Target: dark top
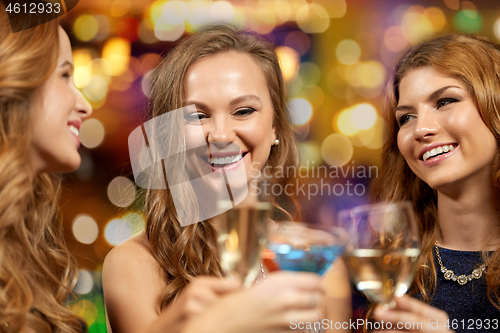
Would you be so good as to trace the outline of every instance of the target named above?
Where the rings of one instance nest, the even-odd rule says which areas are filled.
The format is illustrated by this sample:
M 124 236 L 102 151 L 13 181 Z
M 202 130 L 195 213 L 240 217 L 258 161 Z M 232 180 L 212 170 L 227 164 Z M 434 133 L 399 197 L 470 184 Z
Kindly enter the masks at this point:
M 455 281 L 445 279 L 440 267 L 435 250 L 433 248 L 434 260 L 437 272 L 436 290 L 430 304 L 447 312 L 450 318 L 450 328 L 458 332 L 500 332 L 500 311 L 488 300 L 486 292 L 487 291 L 485 275 L 478 279 L 473 279 L 464 285 L 460 285 Z M 446 249 L 439 247 L 439 250 L 443 265 L 448 269 L 453 271 L 456 276 L 463 275 L 470 275 L 474 269 L 479 267 L 483 263 L 482 256 L 482 252 L 470 251 L 459 251 Z

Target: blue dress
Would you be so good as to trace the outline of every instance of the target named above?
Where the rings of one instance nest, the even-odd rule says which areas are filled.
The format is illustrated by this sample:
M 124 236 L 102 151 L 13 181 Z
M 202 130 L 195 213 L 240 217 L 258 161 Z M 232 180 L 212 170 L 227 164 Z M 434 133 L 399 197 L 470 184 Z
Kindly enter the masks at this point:
M 431 305 L 447 312 L 450 319 L 449 326 L 458 333 L 463 332 L 500 332 L 500 311 L 488 300 L 487 293 L 486 280 L 484 275 L 478 279 L 473 279 L 464 285 L 460 285 L 455 281 L 445 279 L 437 259 L 435 248 L 433 248 L 434 260 L 437 272 L 436 290 L 430 304 Z M 448 269 L 454 272 L 456 276 L 462 275 L 468 275 L 472 273 L 473 269 L 478 268 L 482 263 L 482 252 L 478 251 L 459 251 L 447 249 L 439 247 L 439 252 L 444 266 Z

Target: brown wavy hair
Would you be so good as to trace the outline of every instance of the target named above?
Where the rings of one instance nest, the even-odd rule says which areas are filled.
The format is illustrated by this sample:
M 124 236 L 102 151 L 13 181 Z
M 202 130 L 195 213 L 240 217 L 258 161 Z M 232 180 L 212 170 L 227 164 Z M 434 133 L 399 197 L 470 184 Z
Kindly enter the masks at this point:
M 274 109 L 274 123 L 276 134 L 280 141 L 278 146 L 273 146 L 265 166 L 271 167 L 273 171 L 276 166 L 296 166 L 298 162 L 298 155 L 295 132 L 291 126 L 286 107 L 285 86 L 278 58 L 274 50 L 274 45 L 256 34 L 241 31 L 229 26 L 216 25 L 205 28 L 182 40 L 157 67 L 152 78 L 151 100 L 150 105 L 151 117 L 155 117 L 183 106 L 184 78 L 189 67 L 197 60 L 220 53 L 232 51 L 248 54 L 260 65 L 266 79 Z M 215 229 L 207 220 L 183 227 L 180 224 L 169 188 L 165 190 L 147 190 L 145 198 L 146 221 L 147 219 L 146 233 L 154 256 L 164 271 L 167 287 L 161 299 L 161 309 L 165 308 L 194 277 L 202 275 L 219 276 L 224 275 L 219 263 Z M 184 196 L 186 202 L 196 206 L 196 201 L 190 185 L 186 185 Z M 290 177 L 281 177 L 271 181 L 283 186 L 292 182 Z M 185 146 L 183 136 L 170 139 L 183 141 L 174 143 L 173 146 Z M 297 209 L 295 198 L 291 198 L 293 204 Z M 277 209 L 281 208 L 279 204 L 273 203 Z M 183 165 L 183 160 L 178 160 L 179 165 Z M 185 174 L 181 179 L 188 179 Z M 181 172 L 186 172 L 180 167 Z
M 81 332 L 81 325 L 76 316 L 63 306 L 74 285 L 77 274 L 76 266 L 65 244 L 61 221 L 57 215 L 60 190 L 60 178 L 48 174 L 34 175 L 31 164 L 31 144 L 30 129 L 37 111 L 35 106 L 40 104 L 40 91 L 43 84 L 50 76 L 57 64 L 59 47 L 58 32 L 58 24 L 56 20 L 16 33 L 12 33 L 3 3 L 0 7 L 0 195 L 0 332 Z
M 397 135 L 399 128 L 393 111 L 399 102 L 399 84 L 406 74 L 413 69 L 429 66 L 441 73 L 455 78 L 464 84 L 475 103 L 485 124 L 497 140 L 497 152 L 491 165 L 492 181 L 496 186 L 500 186 L 500 46 L 481 36 L 473 36 L 451 34 L 433 38 L 418 45 L 408 51 L 399 61 L 388 85 L 383 114 L 387 124 L 386 137 L 382 155 L 382 168 L 380 176 L 371 186 L 375 199 L 382 201 L 399 201 L 410 200 L 413 204 L 418 221 L 422 244 L 421 260 L 409 293 L 421 295 L 421 299 L 429 303 L 436 288 L 436 272 L 432 251 L 438 234 L 437 193 L 412 172 L 397 146 Z M 490 257 L 486 277 L 488 298 L 494 306 L 500 309 L 500 248 L 497 248 Z

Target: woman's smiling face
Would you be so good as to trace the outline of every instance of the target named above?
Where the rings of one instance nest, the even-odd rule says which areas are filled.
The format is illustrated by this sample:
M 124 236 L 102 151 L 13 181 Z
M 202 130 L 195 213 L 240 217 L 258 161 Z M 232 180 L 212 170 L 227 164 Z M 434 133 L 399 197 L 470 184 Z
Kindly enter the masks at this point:
M 446 185 L 455 184 L 461 180 L 486 179 L 491 176 L 491 164 L 497 152 L 497 145 L 494 137 L 483 121 L 474 101 L 461 81 L 453 77 L 442 74 L 431 67 L 421 67 L 410 71 L 402 79 L 399 86 L 399 101 L 395 111 L 395 115 L 400 127 L 397 138 L 399 149 L 414 173 L 432 188 L 437 190 L 444 189 Z
M 78 133 L 83 120 L 92 113 L 92 109 L 81 93 L 75 86 L 73 80 L 73 57 L 69 39 L 65 31 L 59 27 L 59 57 L 55 70 L 42 87 L 39 102 L 42 108 L 36 111 L 34 128 L 32 134 L 32 162 L 35 173 L 52 172 L 69 172 L 77 169 L 81 161 L 77 150 L 80 144 Z
M 271 147 L 276 138 L 273 122 L 274 116 L 274 109 L 265 77 L 258 63 L 249 54 L 234 52 L 224 52 L 200 59 L 190 66 L 185 76 L 184 105 L 195 105 L 197 110 L 185 115 L 186 123 L 186 144 L 188 151 L 188 168 L 192 174 L 205 174 L 206 172 L 194 170 L 208 170 L 218 172 L 232 172 L 245 177 L 245 184 L 257 170 L 261 170 L 269 156 Z M 190 135 L 191 125 L 201 125 L 205 142 L 204 148 L 189 151 L 189 147 L 201 147 L 200 143 L 196 142 L 196 135 Z

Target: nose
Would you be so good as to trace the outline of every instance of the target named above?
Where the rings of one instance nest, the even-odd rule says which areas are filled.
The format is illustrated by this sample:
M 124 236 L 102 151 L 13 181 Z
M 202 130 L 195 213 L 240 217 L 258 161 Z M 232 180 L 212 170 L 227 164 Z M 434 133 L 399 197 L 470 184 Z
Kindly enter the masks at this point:
M 226 116 L 223 115 L 219 116 L 214 116 L 209 120 L 211 120 L 207 130 L 207 142 L 214 145 L 219 148 L 223 148 L 234 141 L 235 137 L 235 132 L 230 120 Z
M 425 110 L 418 113 L 416 124 L 414 131 L 415 138 L 418 142 L 434 136 L 438 133 L 440 128 L 439 123 L 433 112 L 430 110 Z
M 81 91 L 76 88 L 75 87 L 76 103 L 75 108 L 82 118 L 84 118 L 89 117 L 92 113 L 93 110 L 91 105 L 90 104 L 85 98 L 81 92 Z

